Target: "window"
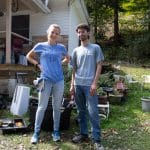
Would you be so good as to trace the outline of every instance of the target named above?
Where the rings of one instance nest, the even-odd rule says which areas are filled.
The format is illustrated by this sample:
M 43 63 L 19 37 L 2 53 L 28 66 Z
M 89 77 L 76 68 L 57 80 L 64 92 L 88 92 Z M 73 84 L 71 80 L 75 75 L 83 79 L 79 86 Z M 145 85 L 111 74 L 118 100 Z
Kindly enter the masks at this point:
M 18 33 L 19 34 L 27 38 L 29 38 L 29 15 L 20 15 L 18 16 L 13 16 L 12 19 L 12 32 Z M 28 41 L 24 41 L 24 43 L 28 43 Z

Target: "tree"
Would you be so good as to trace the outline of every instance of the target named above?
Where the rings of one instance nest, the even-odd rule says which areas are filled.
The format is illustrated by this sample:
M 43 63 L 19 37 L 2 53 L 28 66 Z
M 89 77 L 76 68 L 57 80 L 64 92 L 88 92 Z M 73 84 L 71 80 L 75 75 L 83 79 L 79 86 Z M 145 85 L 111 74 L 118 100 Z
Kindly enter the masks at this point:
M 118 0 L 113 0 L 112 3 L 112 4 L 114 11 L 114 41 L 116 45 L 119 41 L 119 30 L 118 17 L 119 6 L 117 5 L 119 5 Z
M 124 9 L 126 9 L 129 16 L 130 15 L 134 15 L 136 17 L 136 21 L 141 28 L 143 30 L 148 29 L 146 30 L 150 31 L 150 0 L 131 0 L 133 1 L 126 2 L 126 5 L 124 1 L 125 6 L 124 4 Z
M 90 23 L 93 27 L 95 39 L 96 42 L 98 42 L 100 38 L 104 38 L 104 34 L 105 26 L 108 19 L 109 21 L 110 16 L 113 16 L 110 14 L 112 14 L 110 10 L 108 9 L 106 3 L 105 5 L 105 0 L 92 0 L 94 1 L 89 0 L 85 0 L 85 1 L 87 5 L 88 10 L 90 17 L 89 21 Z
M 106 0 L 96 0 L 92 1 L 90 0 L 86 0 L 86 1 L 88 8 L 91 20 L 90 20 L 92 25 L 93 23 L 94 27 L 94 30 L 96 42 L 98 41 L 98 37 L 99 31 L 98 33 L 99 29 L 101 32 L 104 28 L 104 25 L 103 27 L 100 25 L 103 25 L 113 20 L 114 24 L 114 39 L 115 43 L 118 43 L 119 39 L 119 29 L 118 16 L 119 10 L 121 10 L 123 9 L 120 9 L 121 3 L 123 1 L 113 0 L 112 1 Z
M 117 57 L 116 53 L 121 56 L 121 57 L 126 59 L 127 57 L 132 59 L 133 57 L 131 56 L 134 56 L 134 60 L 146 57 L 148 58 L 149 54 L 149 42 L 150 32 L 146 32 L 150 30 L 150 0 L 130 0 L 132 1 L 126 0 L 92 0 L 94 1 L 89 0 L 85 0 L 89 13 L 90 17 L 89 21 L 92 26 L 94 30 L 95 39 L 97 43 L 104 43 L 103 47 L 108 50 L 109 49 L 109 56 L 115 56 L 116 59 Z M 123 54 L 118 54 L 121 51 L 118 52 L 119 47 L 121 49 L 122 53 Z M 115 47 L 110 47 L 110 46 L 114 46 Z M 109 47 L 108 46 L 109 43 Z

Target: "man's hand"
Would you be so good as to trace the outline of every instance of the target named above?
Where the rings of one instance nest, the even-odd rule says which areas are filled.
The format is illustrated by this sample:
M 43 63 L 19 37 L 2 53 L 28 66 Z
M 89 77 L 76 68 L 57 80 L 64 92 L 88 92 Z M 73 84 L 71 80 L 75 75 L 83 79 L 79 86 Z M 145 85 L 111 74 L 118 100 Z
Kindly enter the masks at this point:
M 90 95 L 93 96 L 95 95 L 97 89 L 97 85 L 93 83 L 91 86 L 90 91 Z

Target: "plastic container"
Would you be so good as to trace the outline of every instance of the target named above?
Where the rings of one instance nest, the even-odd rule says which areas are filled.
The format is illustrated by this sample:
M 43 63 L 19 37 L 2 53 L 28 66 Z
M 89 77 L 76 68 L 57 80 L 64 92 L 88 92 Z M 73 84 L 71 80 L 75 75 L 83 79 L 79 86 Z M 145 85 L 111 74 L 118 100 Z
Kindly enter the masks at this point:
M 120 105 L 125 101 L 124 98 L 124 96 L 122 95 L 115 95 L 111 94 L 110 96 L 109 94 L 109 100 L 110 104 L 115 104 L 118 105 L 116 104 Z
M 30 89 L 29 87 L 22 85 L 18 85 L 20 86 L 16 86 L 16 87 L 13 98 L 10 110 L 13 115 L 21 116 L 27 112 L 29 103 Z
M 146 112 L 150 112 L 150 97 L 143 97 L 141 98 L 142 104 L 142 111 Z

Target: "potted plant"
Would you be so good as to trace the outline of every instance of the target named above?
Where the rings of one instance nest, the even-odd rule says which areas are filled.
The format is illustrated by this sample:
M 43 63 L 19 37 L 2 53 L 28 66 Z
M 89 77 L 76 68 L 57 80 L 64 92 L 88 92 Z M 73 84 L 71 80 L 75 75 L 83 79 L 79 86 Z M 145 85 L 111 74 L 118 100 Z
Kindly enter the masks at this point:
M 71 69 L 67 67 L 69 66 L 63 66 L 64 76 L 64 99 L 69 100 L 67 101 L 71 100 L 70 91 L 71 77 Z
M 117 81 L 117 84 L 116 82 L 113 89 L 113 93 L 109 95 L 109 100 L 111 104 L 121 104 L 125 102 L 124 92 L 124 88 L 122 83 L 119 81 Z
M 97 90 L 98 99 L 98 103 L 101 104 L 106 104 L 108 100 L 108 97 L 106 91 L 105 93 L 102 87 L 99 87 Z
M 71 99 L 70 92 L 70 82 L 65 82 L 64 89 L 64 98 Z

